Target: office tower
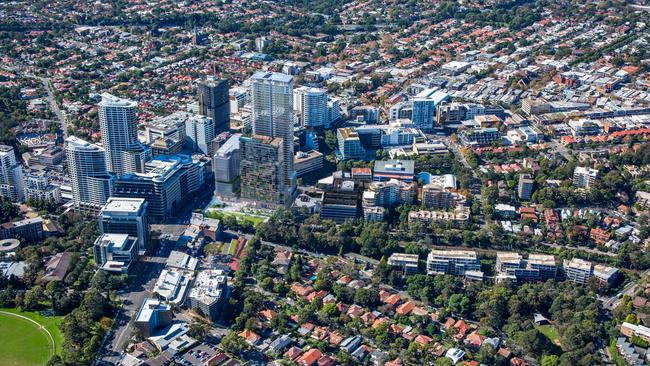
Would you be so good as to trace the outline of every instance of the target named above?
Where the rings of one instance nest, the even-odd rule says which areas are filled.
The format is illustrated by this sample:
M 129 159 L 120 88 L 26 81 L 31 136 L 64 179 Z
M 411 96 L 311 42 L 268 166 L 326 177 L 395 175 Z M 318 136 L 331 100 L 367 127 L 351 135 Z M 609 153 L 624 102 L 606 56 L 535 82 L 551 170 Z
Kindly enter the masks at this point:
M 187 141 L 193 151 L 199 151 L 206 155 L 211 156 L 212 154 L 211 144 L 213 139 L 215 138 L 216 128 L 214 120 L 210 117 L 198 115 L 193 115 L 185 120 L 185 130 L 187 138 Z
M 240 172 L 240 140 L 241 134 L 234 134 L 219 147 L 213 158 L 213 163 L 215 179 L 215 192 L 217 197 L 232 197 L 237 186 Z
M 96 213 L 106 202 L 111 195 L 114 176 L 107 173 L 107 166 L 105 158 L 105 150 L 99 146 L 95 145 L 73 136 L 66 139 L 66 151 L 68 170 L 72 184 L 73 199 L 75 207 L 81 210 Z
M 107 93 L 104 93 L 98 107 L 102 146 L 106 152 L 106 164 L 109 171 L 121 176 L 130 171 L 125 169 L 123 152 L 139 144 L 137 137 L 137 124 L 136 111 L 137 103 L 133 101 L 117 97 Z
M 41 200 L 50 202 L 61 203 L 61 196 L 60 187 L 50 184 L 48 173 L 44 170 L 31 169 L 26 172 L 24 176 L 24 191 L 25 199 Z
M 21 164 L 16 159 L 13 147 L 4 145 L 0 145 L 0 196 L 4 197 L 13 202 L 17 202 L 22 201 L 24 197 L 23 178 L 23 173 Z
M 307 127 L 320 127 L 329 124 L 328 117 L 328 100 L 327 93 L 324 89 L 308 87 L 301 87 L 294 90 L 294 109 L 298 112 L 302 126 Z
M 212 76 L 209 76 L 204 79 L 199 81 L 197 86 L 199 103 L 199 113 L 203 116 L 212 118 L 216 132 L 227 131 L 230 127 L 230 112 L 229 85 L 228 80 L 218 79 Z
M 476 253 L 477 252 L 466 250 L 434 250 L 429 253 L 427 260 L 427 274 L 444 274 L 465 275 L 465 271 L 480 271 L 480 261 Z
M 99 228 L 100 234 L 126 234 L 137 239 L 138 251 L 145 252 L 145 247 L 149 239 L 149 221 L 147 209 L 147 202 L 142 198 L 126 198 L 110 197 L 98 216 Z
M 330 99 L 327 103 L 327 115 L 326 126 L 329 127 L 332 123 L 336 122 L 342 118 L 340 103 L 340 100 L 336 99 Z
M 267 72 L 258 72 L 251 77 L 252 105 L 252 122 L 253 134 L 259 137 L 269 137 L 269 141 L 280 142 L 278 164 L 279 173 L 277 187 L 283 189 L 276 197 L 283 197 L 282 202 L 287 203 L 292 201 L 285 196 L 292 196 L 295 189 L 295 174 L 293 166 L 294 147 L 293 138 L 293 77 L 284 74 Z M 245 160 L 247 155 L 242 155 Z
M 598 178 L 598 170 L 585 167 L 576 167 L 574 171 L 573 180 L 573 185 L 574 185 L 580 188 L 589 189 L 593 187 L 596 182 Z
M 286 166 L 283 153 L 283 139 L 264 136 L 254 135 L 251 137 L 240 137 L 241 169 L 240 181 L 241 187 L 241 198 L 252 200 L 265 204 L 278 204 L 282 205 L 289 204 L 292 200 L 292 196 L 287 185 L 285 172 Z
M 99 267 L 110 272 L 127 273 L 132 263 L 137 260 L 138 252 L 137 239 L 126 234 L 101 234 L 96 240 L 93 246 L 94 260 Z
M 528 200 L 531 198 L 533 189 L 533 180 L 530 174 L 520 174 L 519 177 L 518 187 L 517 191 L 518 195 L 521 200 Z

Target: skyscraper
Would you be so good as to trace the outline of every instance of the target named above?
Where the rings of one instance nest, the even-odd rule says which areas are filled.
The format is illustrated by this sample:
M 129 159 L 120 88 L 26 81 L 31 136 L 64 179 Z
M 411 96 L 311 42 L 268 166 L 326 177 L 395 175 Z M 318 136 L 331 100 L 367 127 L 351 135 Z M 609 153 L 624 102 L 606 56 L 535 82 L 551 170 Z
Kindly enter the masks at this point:
M 125 157 L 124 152 L 139 145 L 137 137 L 137 126 L 136 111 L 137 103 L 133 101 L 116 97 L 107 93 L 101 95 L 102 99 L 98 106 L 100 128 L 102 137 L 101 141 L 102 145 L 106 152 L 106 164 L 109 171 L 121 176 L 131 171 L 124 164 Z
M 212 155 L 211 142 L 215 137 L 216 127 L 213 118 L 199 115 L 192 115 L 185 119 L 186 134 L 188 143 L 194 151 L 199 151 L 209 156 Z
M 416 127 L 424 131 L 430 131 L 433 127 L 433 122 L 436 116 L 436 106 L 442 102 L 449 99 L 449 95 L 443 92 L 432 89 L 425 89 L 414 97 L 412 100 L 412 121 L 415 126 Z
M 294 147 L 293 140 L 293 79 L 290 75 L 268 72 L 257 72 L 251 78 L 252 106 L 252 120 L 253 134 L 259 136 L 265 136 L 273 139 L 278 138 L 282 140 L 280 150 L 281 157 L 279 169 L 280 178 L 284 181 L 279 185 L 287 190 L 285 194 L 292 195 L 295 189 L 295 172 L 293 166 Z M 246 153 L 241 158 L 247 159 Z
M 17 162 L 13 147 L 4 145 L 0 145 L 0 196 L 7 198 L 11 201 L 14 202 L 22 201 L 24 197 L 23 178 L 23 173 L 21 164 Z
M 327 125 L 329 123 L 328 118 L 328 98 L 325 89 L 306 87 L 301 87 L 294 90 L 294 108 L 299 114 L 302 126 L 307 127 L 318 127 Z
M 240 137 L 241 167 L 241 172 L 240 176 L 241 186 L 241 197 L 245 199 L 253 200 L 262 204 L 281 205 L 291 202 L 291 193 L 284 175 L 286 165 L 284 161 L 283 148 L 283 140 L 280 138 L 274 138 L 266 136 L 254 135 L 251 137 Z
M 66 139 L 66 152 L 68 169 L 72 185 L 73 200 L 76 207 L 81 210 L 96 213 L 101 209 L 111 195 L 114 177 L 107 172 L 105 153 L 104 149 L 74 136 L 72 136 Z
M 229 89 L 228 80 L 218 79 L 212 76 L 210 76 L 198 82 L 198 87 L 199 111 L 201 115 L 212 118 L 215 127 L 216 133 L 229 130 L 230 114 Z

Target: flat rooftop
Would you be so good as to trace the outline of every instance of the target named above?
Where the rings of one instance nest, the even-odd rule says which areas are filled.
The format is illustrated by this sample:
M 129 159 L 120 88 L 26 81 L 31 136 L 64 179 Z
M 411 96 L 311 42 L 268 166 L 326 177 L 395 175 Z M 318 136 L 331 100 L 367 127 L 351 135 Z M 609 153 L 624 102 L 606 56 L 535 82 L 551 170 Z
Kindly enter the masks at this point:
M 145 203 L 145 200 L 141 198 L 126 198 L 110 197 L 105 205 L 102 210 L 102 213 L 135 213 L 139 212 Z

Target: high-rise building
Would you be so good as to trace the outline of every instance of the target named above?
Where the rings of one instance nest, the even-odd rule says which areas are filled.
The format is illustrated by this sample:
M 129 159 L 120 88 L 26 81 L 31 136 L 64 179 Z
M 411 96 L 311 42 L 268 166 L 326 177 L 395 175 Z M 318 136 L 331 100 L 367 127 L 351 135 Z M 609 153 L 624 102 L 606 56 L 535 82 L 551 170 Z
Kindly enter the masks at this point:
M 213 166 L 215 178 L 215 192 L 218 197 L 232 197 L 237 186 L 240 172 L 240 140 L 241 134 L 234 134 L 220 146 L 213 157 Z
M 149 237 L 149 220 L 147 210 L 147 202 L 142 198 L 126 198 L 110 197 L 98 216 L 100 234 L 126 234 L 137 239 L 138 250 L 143 253 Z
M 114 96 L 107 93 L 101 95 L 102 99 L 98 106 L 100 130 L 102 138 L 101 140 L 102 146 L 106 152 L 106 164 L 108 171 L 115 173 L 118 177 L 130 172 L 130 167 L 125 167 L 124 160 L 124 152 L 139 145 L 137 134 L 136 102 Z
M 66 139 L 66 152 L 69 175 L 72 183 L 73 202 L 76 208 L 82 211 L 86 211 L 96 213 L 101 209 L 111 195 L 114 176 L 107 172 L 107 166 L 105 158 L 105 150 L 99 146 L 92 144 L 77 137 L 72 136 Z
M 185 124 L 187 140 L 193 151 L 199 151 L 208 156 L 212 155 L 211 141 L 215 138 L 216 128 L 214 120 L 210 117 L 198 115 L 193 115 L 185 120 Z
M 266 136 L 253 135 L 252 137 L 240 137 L 241 169 L 240 181 L 241 187 L 241 198 L 252 200 L 265 204 L 277 204 L 282 205 L 289 204 L 292 200 L 291 192 L 284 175 L 286 165 L 284 161 L 283 148 L 283 140 L 280 138 L 273 138 Z
M 199 103 L 199 113 L 203 116 L 211 118 L 214 124 L 216 132 L 221 132 L 229 129 L 230 119 L 229 80 L 215 78 L 210 76 L 198 82 L 197 86 Z
M 22 201 L 24 197 L 23 176 L 22 166 L 16 159 L 13 147 L 4 145 L 0 145 L 0 196 L 4 197 L 13 202 L 17 202 Z
M 298 112 L 302 126 L 307 127 L 320 127 L 328 124 L 328 98 L 326 90 L 320 88 L 306 87 L 301 87 L 294 90 L 294 108 Z
M 445 100 L 449 100 L 449 95 L 440 91 L 437 91 L 433 89 L 425 89 L 415 96 L 412 100 L 412 123 L 418 128 L 425 131 L 429 131 L 433 128 L 433 124 L 436 114 L 436 106 Z
M 518 195 L 521 200 L 528 200 L 531 198 L 533 189 L 533 180 L 530 174 L 520 174 L 519 176 L 518 187 L 517 191 Z
M 252 120 L 253 134 L 259 137 L 269 137 L 269 141 L 280 142 L 279 153 L 275 166 L 278 170 L 278 182 L 277 187 L 284 190 L 273 196 L 282 197 L 281 201 L 288 203 L 293 201 L 286 196 L 293 196 L 295 189 L 295 173 L 293 165 L 294 148 L 293 135 L 293 77 L 285 74 L 266 72 L 257 72 L 251 78 L 252 104 Z M 248 155 L 242 154 L 243 160 Z M 253 184 L 245 183 L 249 187 Z M 244 178 L 242 174 L 242 187 Z

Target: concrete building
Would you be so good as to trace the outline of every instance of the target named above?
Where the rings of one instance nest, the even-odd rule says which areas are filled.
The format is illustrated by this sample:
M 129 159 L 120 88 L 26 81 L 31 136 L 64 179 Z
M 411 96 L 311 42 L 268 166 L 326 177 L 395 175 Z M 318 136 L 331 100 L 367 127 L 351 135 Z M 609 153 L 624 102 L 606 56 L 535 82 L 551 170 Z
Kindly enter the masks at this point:
M 32 242 L 40 240 L 45 237 L 43 227 L 43 219 L 40 217 L 36 217 L 15 221 L 7 222 L 0 225 L 0 240 L 20 238 L 28 242 Z
M 200 115 L 193 115 L 185 120 L 185 131 L 187 138 L 187 143 L 193 152 L 200 152 L 206 155 L 210 156 L 212 155 L 211 142 L 216 136 L 216 124 L 212 118 Z
M 414 160 L 386 160 L 384 161 L 375 161 L 373 172 L 373 181 L 380 182 L 386 181 L 394 179 L 409 183 L 413 181 L 414 169 Z
M 293 201 L 293 191 L 292 186 L 288 186 L 285 174 L 286 164 L 284 163 L 283 142 L 282 138 L 273 138 L 266 136 L 254 135 L 250 137 L 240 137 L 241 161 L 241 173 L 240 177 L 241 191 L 241 198 L 257 202 L 262 205 L 285 205 Z
M 534 182 L 530 174 L 519 174 L 519 178 L 517 191 L 518 197 L 522 200 L 529 200 L 532 195 Z
M 491 127 L 487 128 L 472 128 L 460 131 L 460 138 L 463 143 L 470 146 L 488 146 L 494 143 L 501 141 L 501 136 L 498 129 Z
M 298 151 L 294 157 L 294 168 L 296 172 L 296 176 L 302 176 L 321 169 L 323 168 L 324 156 L 323 154 L 316 150 L 311 150 L 307 152 Z
M 13 147 L 5 145 L 0 145 L 0 197 L 6 198 L 12 202 L 21 202 L 24 198 L 23 175 L 22 165 L 16 160 L 16 158 Z
M 597 181 L 598 177 L 598 170 L 590 168 L 584 167 L 576 167 L 574 171 L 573 178 L 573 185 L 574 185 L 580 188 L 588 189 L 592 188 Z
M 358 132 L 352 129 L 348 128 L 338 128 L 337 131 L 337 137 L 338 151 L 343 159 L 350 159 L 361 160 L 366 158 L 366 151 L 362 143 Z
M 353 220 L 360 216 L 360 209 L 359 200 L 361 186 L 350 179 L 342 178 L 334 178 L 334 183 L 329 189 L 323 192 L 321 208 L 321 217 L 325 219 L 330 219 L 338 223 L 341 223 L 348 219 Z
M 480 271 L 480 261 L 476 253 L 477 252 L 466 250 L 432 250 L 427 257 L 427 274 L 450 274 L 464 276 L 466 271 Z
M 369 185 L 367 190 L 363 192 L 362 200 L 364 208 L 367 207 L 378 206 L 386 208 L 396 205 L 403 204 L 412 204 L 417 193 L 417 187 L 415 183 L 407 183 L 394 179 L 392 179 L 386 182 L 373 182 Z
M 293 77 L 289 75 L 269 72 L 257 72 L 250 78 L 252 99 L 252 122 L 253 134 L 259 136 L 265 136 L 280 142 L 279 155 L 276 159 L 276 166 L 279 170 L 278 178 L 282 181 L 278 181 L 278 188 L 282 188 L 285 192 L 277 192 L 283 195 L 290 196 L 291 199 L 283 198 L 284 203 L 293 201 L 293 197 L 295 189 L 295 172 L 293 164 L 294 149 L 293 134 Z M 242 174 L 242 186 L 251 184 L 244 184 Z
M 365 221 L 370 222 L 382 222 L 386 214 L 386 210 L 384 207 L 374 206 L 363 206 L 363 216 Z
M 99 267 L 109 272 L 128 273 L 130 267 L 133 262 L 137 260 L 138 254 L 137 238 L 131 237 L 126 234 L 101 234 L 96 240 L 93 247 L 95 261 Z
M 303 86 L 293 90 L 293 105 L 299 116 L 302 127 L 323 127 L 329 124 L 328 115 L 328 100 L 327 91 L 323 89 Z
M 153 294 L 159 299 L 175 306 L 182 306 L 185 302 L 193 277 L 193 272 L 185 270 L 173 269 L 163 269 L 160 274 L 153 290 Z
M 176 141 L 184 142 L 186 138 L 186 121 L 195 116 L 195 114 L 183 111 L 178 111 L 169 115 L 152 119 L 144 124 L 144 134 L 146 143 L 151 144 L 155 141 L 161 139 L 170 139 Z
M 636 336 L 647 342 L 650 342 L 650 328 L 642 325 L 637 325 L 626 322 L 623 322 L 620 328 L 620 333 L 628 337 Z
M 50 184 L 48 172 L 41 170 L 32 169 L 25 172 L 24 177 L 24 196 L 25 200 L 31 199 L 34 200 L 42 200 L 48 202 L 61 203 L 61 192 L 60 187 Z
M 220 146 L 213 157 L 213 165 L 215 180 L 215 193 L 217 197 L 226 198 L 233 198 L 239 185 L 239 179 L 241 162 L 240 143 L 241 134 L 233 134 Z
M 502 279 L 510 279 L 522 281 L 547 280 L 556 277 L 557 271 L 557 267 L 555 259 L 552 255 L 535 254 L 531 254 L 528 259 L 523 259 L 520 254 L 512 252 L 498 252 L 497 257 L 496 264 L 497 280 Z
M 148 162 L 145 167 L 146 173 L 132 173 L 115 180 L 113 196 L 128 198 L 144 198 L 147 202 L 147 210 L 151 221 L 160 221 L 171 216 L 178 208 L 182 207 L 188 197 L 193 193 L 198 192 L 205 182 L 205 165 L 196 162 L 186 155 L 177 155 L 170 157 L 159 156 Z
M 223 270 L 204 270 L 199 273 L 189 294 L 189 304 L 191 309 L 199 311 L 215 322 L 220 317 L 222 308 L 227 300 L 227 279 Z
M 423 207 L 439 209 L 451 207 L 452 197 L 451 193 L 441 185 L 433 183 L 429 183 L 422 187 L 422 194 L 421 201 Z
M 424 131 L 428 131 L 432 130 L 434 121 L 436 114 L 436 105 L 440 104 L 443 101 L 449 99 L 449 95 L 443 92 L 432 89 L 425 89 L 415 96 L 412 100 L 412 123 L 418 128 Z
M 76 208 L 82 211 L 97 213 L 102 208 L 111 194 L 115 177 L 107 172 L 107 164 L 105 160 L 105 149 L 73 136 L 66 139 L 66 150 L 68 169 L 72 187 L 73 201 Z
M 163 303 L 159 300 L 151 298 L 146 298 L 142 304 L 135 318 L 134 324 L 143 338 L 148 338 L 158 330 L 167 326 L 173 321 L 173 312 L 171 306 Z
M 199 103 L 199 113 L 203 116 L 211 118 L 216 133 L 228 130 L 230 127 L 230 107 L 229 84 L 228 80 L 220 79 L 213 77 L 208 77 L 198 82 L 197 88 Z
M 592 277 L 594 277 L 602 283 L 613 284 L 616 280 L 619 272 L 618 268 L 595 264 L 578 258 L 574 258 L 570 260 L 564 260 L 563 267 L 565 276 L 567 279 L 577 283 L 584 284 Z
M 139 145 L 137 131 L 137 120 L 136 113 L 137 103 L 133 101 L 117 97 L 107 93 L 101 95 L 102 100 L 98 105 L 99 122 L 101 134 L 101 142 L 106 154 L 106 166 L 109 171 L 121 176 L 132 171 L 124 165 L 124 159 L 123 152 L 133 148 Z
M 418 266 L 419 258 L 417 254 L 394 253 L 389 258 L 387 262 L 388 264 L 405 275 L 412 275 L 418 273 Z
M 126 234 L 137 239 L 138 251 L 143 254 L 149 239 L 149 219 L 147 209 L 148 203 L 142 198 L 128 198 L 110 197 L 104 207 L 102 208 L 98 217 L 100 234 Z

